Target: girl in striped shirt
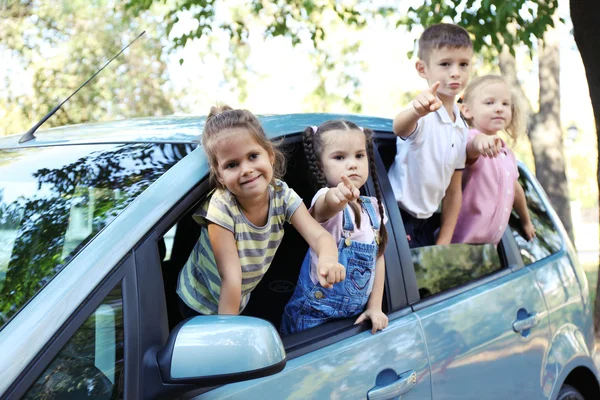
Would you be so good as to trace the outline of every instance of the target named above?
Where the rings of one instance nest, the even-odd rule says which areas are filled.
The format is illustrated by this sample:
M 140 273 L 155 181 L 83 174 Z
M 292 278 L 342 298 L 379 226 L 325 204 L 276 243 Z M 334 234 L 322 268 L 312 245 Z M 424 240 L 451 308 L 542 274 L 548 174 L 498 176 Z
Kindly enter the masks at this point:
M 251 292 L 258 284 L 268 269 L 284 234 L 283 225 L 286 221 L 291 223 L 319 256 L 318 275 L 319 282 L 325 287 L 331 287 L 345 278 L 345 268 L 338 263 L 337 246 L 332 236 L 313 219 L 297 194 L 278 178 L 284 175 L 285 160 L 282 154 L 267 138 L 257 118 L 247 110 L 237 110 L 225 106 L 212 108 L 204 127 L 202 143 L 210 165 L 211 179 L 216 188 L 201 205 L 194 217 L 202 226 L 200 237 L 178 278 L 177 292 L 181 300 L 180 308 L 184 317 L 200 314 L 239 314 L 248 302 Z

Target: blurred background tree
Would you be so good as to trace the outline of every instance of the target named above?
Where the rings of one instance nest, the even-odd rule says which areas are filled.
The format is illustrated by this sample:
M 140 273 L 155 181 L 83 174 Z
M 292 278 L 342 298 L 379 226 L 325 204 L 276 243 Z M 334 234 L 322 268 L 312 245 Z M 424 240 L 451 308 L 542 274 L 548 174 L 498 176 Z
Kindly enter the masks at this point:
M 15 61 L 21 71 L 28 71 L 33 79 L 31 91 L 13 80 L 9 73 L 5 78 L 4 91 L 0 96 L 0 105 L 6 114 L 1 120 L 10 122 L 0 126 L 4 133 L 26 130 L 69 95 L 123 47 L 143 30 L 140 25 L 153 27 L 147 34 L 155 39 L 140 41 L 123 54 L 76 95 L 46 123 L 50 126 L 54 126 L 129 117 L 170 114 L 174 111 L 167 97 L 168 92 L 166 70 L 160 38 L 164 37 L 164 28 L 152 14 L 144 13 L 135 18 L 125 13 L 119 1 L 103 0 L 86 1 L 80 0 L 60 0 L 56 1 L 8 1 L 0 11 L 0 35 L 3 39 L 0 48 Z

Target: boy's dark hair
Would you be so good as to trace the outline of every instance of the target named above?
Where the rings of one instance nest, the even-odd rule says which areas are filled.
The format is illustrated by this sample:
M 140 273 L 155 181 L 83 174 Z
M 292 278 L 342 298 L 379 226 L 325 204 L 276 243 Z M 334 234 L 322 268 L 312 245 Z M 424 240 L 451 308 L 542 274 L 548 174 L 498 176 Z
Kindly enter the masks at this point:
M 367 155 L 369 162 L 369 174 L 373 180 L 380 216 L 380 224 L 378 246 L 378 256 L 382 255 L 387 244 L 388 238 L 387 231 L 383 222 L 384 211 L 383 206 L 383 197 L 378 177 L 376 171 L 374 156 L 374 132 L 369 129 L 360 127 L 351 121 L 343 120 L 330 120 L 322 124 L 314 131 L 312 127 L 307 127 L 303 134 L 303 143 L 305 155 L 309 164 L 309 168 L 316 183 L 320 187 L 327 187 L 327 182 L 323 172 L 320 160 L 324 146 L 323 136 L 327 131 L 340 130 L 344 131 L 359 130 L 365 134 Z M 360 211 L 354 204 L 349 203 L 354 213 L 357 226 L 359 229 L 361 224 Z
M 424 31 L 419 40 L 419 59 L 428 62 L 432 50 L 445 47 L 452 48 L 471 48 L 473 47 L 471 39 L 467 31 L 463 28 L 455 24 L 439 23 L 440 24 L 431 25 Z

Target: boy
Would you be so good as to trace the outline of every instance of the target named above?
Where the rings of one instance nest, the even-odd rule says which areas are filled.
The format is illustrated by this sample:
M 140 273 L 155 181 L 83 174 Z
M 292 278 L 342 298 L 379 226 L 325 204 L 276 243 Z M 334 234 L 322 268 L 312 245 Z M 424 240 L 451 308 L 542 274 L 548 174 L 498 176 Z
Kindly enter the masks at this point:
M 416 64 L 417 73 L 428 82 L 429 88 L 416 96 L 410 108 L 396 115 L 393 122 L 393 130 L 397 137 L 397 153 L 389 172 L 390 181 L 403 218 L 408 241 L 411 248 L 436 244 L 450 244 L 462 202 L 461 179 L 466 160 L 466 141 L 468 130 L 456 104 L 456 96 L 467 86 L 473 54 L 472 42 L 466 30 L 454 24 L 435 24 L 426 29 L 419 40 L 419 59 Z M 478 136 L 473 144 L 479 153 L 494 156 L 498 153 L 493 140 Z M 442 202 L 441 222 L 436 221 L 434 214 Z M 436 241 L 435 232 L 439 226 L 439 233 Z

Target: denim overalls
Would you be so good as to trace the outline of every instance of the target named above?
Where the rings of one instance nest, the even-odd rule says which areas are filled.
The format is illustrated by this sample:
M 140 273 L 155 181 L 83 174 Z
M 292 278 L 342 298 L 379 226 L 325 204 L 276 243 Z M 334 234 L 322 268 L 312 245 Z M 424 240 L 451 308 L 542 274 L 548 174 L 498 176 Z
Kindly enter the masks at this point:
M 283 336 L 299 332 L 319 325 L 333 319 L 351 317 L 362 313 L 368 300 L 373 286 L 378 247 L 377 241 L 379 236 L 380 223 L 370 198 L 361 196 L 359 202 L 366 211 L 370 219 L 373 228 L 375 239 L 371 244 L 352 241 L 351 235 L 355 228 L 350 215 L 351 209 L 347 205 L 343 211 L 343 233 L 338 245 L 338 262 L 346 267 L 346 276 L 344 281 L 334 284 L 332 289 L 324 288 L 318 283 L 314 284 L 310 277 L 311 261 L 310 250 L 306 253 L 294 293 L 285 308 L 280 329 Z

